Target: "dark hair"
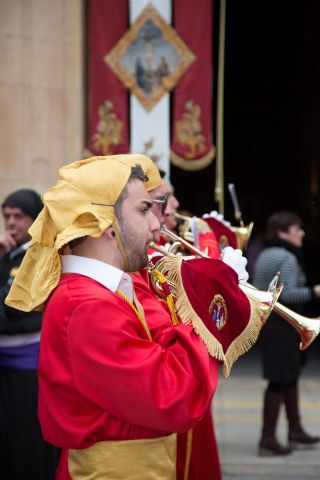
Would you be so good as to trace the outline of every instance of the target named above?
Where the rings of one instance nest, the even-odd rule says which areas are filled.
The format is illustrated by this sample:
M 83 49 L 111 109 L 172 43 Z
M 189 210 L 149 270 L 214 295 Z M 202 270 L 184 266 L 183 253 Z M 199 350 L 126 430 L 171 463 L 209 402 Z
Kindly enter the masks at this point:
M 127 187 L 129 182 L 133 180 L 139 180 L 145 183 L 149 180 L 147 176 L 145 174 L 141 166 L 142 165 L 137 164 L 131 167 L 131 173 L 129 177 L 128 181 L 125 187 L 118 198 L 114 206 L 114 211 L 115 215 L 120 222 L 122 220 L 121 211 L 121 206 L 123 201 L 127 198 L 128 194 Z
M 160 177 L 163 178 L 165 177 L 166 173 L 164 170 L 160 169 L 158 169 L 160 174 Z
M 2 204 L 2 210 L 6 207 L 19 208 L 27 215 L 29 215 L 34 221 L 38 215 L 43 207 L 40 195 L 32 189 L 21 189 L 16 191 L 15 191 L 8 195 Z
M 291 211 L 287 211 L 283 210 L 285 211 L 280 211 L 272 214 L 268 219 L 266 227 L 266 240 L 268 241 L 277 237 L 277 233 L 279 230 L 284 232 L 288 232 L 289 228 L 293 225 L 302 226 L 302 221 L 301 217 L 297 214 Z
M 77 246 L 84 242 L 88 237 L 89 236 L 82 236 L 84 237 L 75 238 L 75 239 L 68 242 L 68 246 L 72 249 Z

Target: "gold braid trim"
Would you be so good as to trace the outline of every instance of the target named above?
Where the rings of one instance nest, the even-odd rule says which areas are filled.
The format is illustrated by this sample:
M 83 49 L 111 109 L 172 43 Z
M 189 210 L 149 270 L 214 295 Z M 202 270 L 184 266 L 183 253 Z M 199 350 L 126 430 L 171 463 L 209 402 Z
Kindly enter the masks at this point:
M 189 476 L 190 463 L 191 459 L 192 448 L 193 438 L 193 430 L 191 429 L 187 431 L 186 446 L 186 457 L 184 473 L 184 480 L 188 480 Z
M 173 165 L 174 165 L 185 170 L 192 171 L 200 170 L 208 166 L 212 161 L 215 157 L 215 148 L 211 147 L 207 154 L 200 158 L 194 160 L 186 159 L 178 155 L 171 149 L 170 155 L 170 159 Z
M 180 270 L 181 270 L 182 257 L 176 256 L 169 256 L 165 258 L 166 276 L 167 280 L 168 280 L 176 285 L 176 299 L 175 306 L 179 317 L 184 324 L 189 324 L 191 323 L 195 331 L 200 337 L 205 344 L 210 355 L 220 361 L 225 362 L 225 357 L 222 346 L 218 340 L 212 335 L 206 327 L 201 319 L 196 313 L 191 305 L 182 283 L 181 274 Z
M 140 314 L 137 309 L 134 305 L 124 293 L 119 290 L 116 290 L 116 292 L 132 309 L 141 323 L 146 333 L 149 340 L 152 341 L 152 337 L 149 328 L 143 315 Z
M 251 309 L 249 322 L 246 327 L 238 337 L 233 340 L 228 349 L 225 355 L 226 359 L 224 363 L 223 370 L 223 374 L 226 379 L 229 376 L 232 366 L 239 357 L 247 352 L 255 343 L 258 337 L 260 331 L 263 325 L 260 314 L 259 309 L 259 305 L 248 297 L 246 298 L 249 300 Z
M 173 325 L 177 325 L 180 323 L 178 318 L 176 314 L 174 300 L 171 293 L 170 294 L 166 296 L 166 300 L 171 316 L 171 321 Z M 167 283 L 167 279 L 166 278 L 159 270 L 155 269 L 154 268 L 151 272 L 157 279 L 161 284 L 163 284 Z

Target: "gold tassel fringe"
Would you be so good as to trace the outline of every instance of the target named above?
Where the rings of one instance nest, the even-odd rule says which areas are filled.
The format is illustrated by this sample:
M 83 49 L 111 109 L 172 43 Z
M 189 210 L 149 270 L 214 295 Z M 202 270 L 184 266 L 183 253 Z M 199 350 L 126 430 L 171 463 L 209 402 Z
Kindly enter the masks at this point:
M 209 151 L 202 157 L 198 159 L 187 159 L 182 157 L 178 155 L 171 149 L 170 155 L 170 159 L 172 164 L 184 170 L 195 171 L 203 169 L 210 165 L 215 157 L 215 148 L 211 147 Z
M 210 355 L 218 360 L 223 362 L 223 374 L 226 379 L 229 376 L 233 365 L 239 357 L 247 352 L 255 343 L 263 324 L 260 318 L 259 305 L 251 299 L 247 297 L 250 303 L 250 318 L 246 327 L 238 337 L 233 340 L 226 353 L 224 353 L 222 345 L 207 328 L 201 319 L 194 310 L 183 286 L 181 274 L 181 265 L 184 258 L 177 256 L 169 256 L 161 261 L 161 268 L 165 270 L 165 276 L 168 281 L 176 285 L 176 300 L 175 305 L 176 311 L 181 321 L 186 324 L 191 324 L 206 346 Z
M 223 374 L 226 379 L 229 376 L 232 366 L 239 357 L 247 352 L 255 343 L 259 335 L 259 333 L 263 325 L 261 321 L 258 304 L 256 303 L 248 297 L 247 297 L 250 303 L 251 310 L 250 314 L 250 318 L 248 323 L 246 327 L 238 337 L 233 340 L 227 351 L 225 355 L 226 359 L 223 368 Z

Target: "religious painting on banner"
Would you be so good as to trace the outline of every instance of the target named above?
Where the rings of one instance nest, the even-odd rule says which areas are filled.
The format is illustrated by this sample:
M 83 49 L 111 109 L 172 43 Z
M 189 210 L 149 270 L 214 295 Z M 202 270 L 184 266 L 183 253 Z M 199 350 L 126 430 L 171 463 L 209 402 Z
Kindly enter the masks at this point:
M 150 3 L 142 12 L 129 29 L 109 53 L 105 57 L 105 61 L 123 83 L 138 99 L 148 112 L 163 95 L 174 88 L 184 73 L 195 60 L 195 56 L 175 31 Z
M 207 167 L 214 157 L 212 136 L 212 0 L 163 0 L 137 1 L 133 0 L 88 0 L 86 13 L 88 46 L 87 53 L 87 103 L 86 156 L 125 153 L 130 151 L 151 154 L 157 159 L 159 167 L 169 175 L 169 161 L 182 169 L 193 170 Z M 171 10 L 174 21 L 171 26 Z M 196 13 L 197 22 L 193 21 Z

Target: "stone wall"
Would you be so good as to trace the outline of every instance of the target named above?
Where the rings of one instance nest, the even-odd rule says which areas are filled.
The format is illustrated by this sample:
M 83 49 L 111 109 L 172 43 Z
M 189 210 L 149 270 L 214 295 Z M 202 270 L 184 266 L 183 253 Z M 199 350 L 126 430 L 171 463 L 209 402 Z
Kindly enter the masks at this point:
M 83 2 L 79 0 L 0 0 L 0 169 L 0 202 L 9 192 L 22 187 L 33 188 L 41 194 L 57 181 L 57 170 L 60 166 L 82 158 L 83 153 L 83 118 L 84 114 L 83 85 Z

